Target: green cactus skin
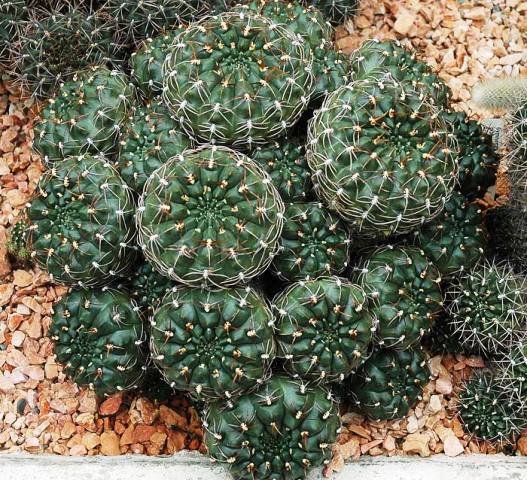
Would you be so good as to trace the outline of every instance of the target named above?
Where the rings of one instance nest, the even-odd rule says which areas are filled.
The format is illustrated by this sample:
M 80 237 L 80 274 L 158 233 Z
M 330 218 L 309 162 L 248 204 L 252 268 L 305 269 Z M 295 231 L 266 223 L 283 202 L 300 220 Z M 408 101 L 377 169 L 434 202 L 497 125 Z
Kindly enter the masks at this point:
M 430 330 L 436 315 L 442 310 L 443 299 L 439 284 L 441 280 L 440 274 L 419 249 L 412 247 L 401 247 L 388 245 L 380 247 L 361 259 L 352 278 L 363 288 L 372 300 L 371 310 L 378 320 L 378 327 L 376 343 L 387 348 L 406 349 L 418 344 L 423 336 Z
M 480 207 L 475 204 L 470 204 L 462 194 L 454 192 L 441 214 L 433 221 L 424 225 L 415 235 L 416 243 L 437 268 L 441 274 L 445 278 L 473 268 L 483 256 L 486 246 L 486 234 L 483 227 L 483 214 Z
M 145 371 L 146 357 L 145 352 L 146 336 L 136 306 L 126 295 L 105 288 L 101 290 L 74 290 L 65 297 L 55 306 L 49 334 L 55 344 L 55 351 L 58 361 L 63 364 L 67 375 L 80 386 L 89 386 L 99 396 L 111 395 L 117 392 L 137 388 L 140 384 Z
M 468 350 L 466 346 L 462 345 L 460 338 L 454 331 L 449 319 L 445 312 L 442 312 L 435 321 L 429 333 L 423 337 L 422 344 L 431 355 L 460 354 L 468 356 L 477 354 L 477 352 Z
M 381 81 L 375 78 L 357 81 L 339 89 L 328 96 L 309 124 L 307 157 L 316 191 L 325 201 L 329 207 L 351 223 L 361 236 L 382 237 L 411 232 L 440 213 L 457 183 L 457 164 L 451 139 L 425 91 L 415 89 L 410 82 L 398 82 L 388 76 Z
M 28 241 L 27 237 L 29 224 L 28 224 L 27 220 L 20 220 L 12 226 L 9 233 L 9 239 L 6 244 L 7 252 L 16 259 L 22 262 L 27 262 L 30 258 L 30 250 L 27 245 Z
M 27 14 L 26 0 L 4 0 L 0 5 L 0 65 L 9 67 L 12 60 L 12 53 L 13 44 L 17 43 L 19 32 L 18 25 L 21 20 L 24 19 Z
M 276 319 L 278 356 L 286 359 L 286 370 L 307 380 L 325 383 L 341 381 L 360 365 L 365 357 L 375 329 L 375 322 L 368 309 L 368 300 L 363 290 L 344 279 L 336 277 L 321 277 L 315 280 L 296 282 L 272 301 Z
M 505 389 L 507 398 L 514 400 L 522 409 L 522 411 L 527 419 L 527 345 L 526 338 L 522 338 L 520 341 L 513 343 L 509 349 L 502 355 L 493 361 L 493 366 L 495 366 L 497 371 L 496 376 L 500 379 L 502 388 Z
M 275 355 L 273 319 L 271 311 L 263 297 L 249 287 L 229 289 L 215 292 L 185 287 L 181 287 L 167 295 L 160 306 L 154 313 L 152 321 L 151 342 L 152 356 L 168 384 L 173 388 L 185 391 L 198 400 L 230 399 L 261 384 L 268 375 L 268 368 Z
M 476 85 L 472 92 L 472 102 L 479 108 L 491 111 L 513 111 L 527 103 L 527 77 L 513 77 L 509 78 L 491 79 Z
M 527 104 L 520 107 L 509 115 L 506 119 L 506 140 L 509 151 L 509 155 L 508 170 L 514 184 L 520 186 L 527 191 L 527 171 L 525 167 L 527 160 Z
M 66 159 L 42 176 L 39 183 L 40 196 L 33 200 L 28 210 L 29 227 L 29 244 L 32 250 L 31 256 L 40 267 L 48 271 L 54 282 L 85 287 L 99 286 L 109 284 L 128 269 L 135 236 L 134 219 L 135 208 L 131 192 L 115 170 L 101 158 L 86 156 Z
M 490 186 L 495 184 L 499 159 L 495 153 L 492 141 L 492 136 L 484 131 L 481 125 L 476 121 L 471 119 L 463 112 L 445 112 L 442 116 L 448 127 L 452 129 L 459 151 L 458 161 L 459 165 L 459 183 L 458 190 L 470 199 L 483 197 Z
M 316 81 L 311 106 L 318 107 L 328 95 L 351 81 L 351 76 L 350 72 L 351 68 L 348 56 L 343 54 L 340 50 L 335 49 L 335 46 L 330 43 L 323 43 L 313 50 L 314 58 L 314 66 L 316 77 Z
M 486 261 L 473 269 L 452 280 L 447 291 L 447 308 L 455 333 L 460 336 L 462 344 L 484 355 L 494 355 L 508 350 L 512 344 L 523 336 L 527 322 L 527 288 L 524 278 L 514 272 L 511 266 L 505 263 L 492 263 Z
M 308 45 L 297 38 L 288 30 L 260 16 L 247 15 L 239 12 L 232 12 L 205 19 L 201 22 L 192 25 L 179 36 L 163 66 L 164 80 L 163 95 L 165 102 L 182 122 L 189 134 L 204 141 L 228 144 L 250 150 L 281 135 L 298 120 L 308 105 L 314 87 L 313 57 Z
M 527 424 L 526 418 L 521 418 L 520 409 L 513 399 L 509 397 L 500 380 L 491 372 L 486 369 L 475 374 L 465 385 L 459 396 L 460 419 L 468 432 L 478 438 L 485 440 L 507 442 Z
M 138 106 L 126 127 L 120 140 L 119 151 L 117 162 L 117 167 L 124 181 L 136 192 L 140 194 L 143 190 L 145 182 L 154 171 L 171 158 L 179 155 L 193 146 L 193 141 L 185 134 L 181 130 L 177 121 L 170 114 L 163 104 L 158 100 L 143 106 Z
M 91 65 L 111 65 L 115 67 L 122 63 L 120 48 L 113 39 L 114 26 L 108 19 L 96 12 L 91 12 L 78 3 L 76 4 L 61 5 L 49 10 L 29 9 L 30 14 L 27 21 L 21 22 L 19 40 L 13 45 L 14 57 L 14 64 L 10 72 L 13 77 L 26 91 L 42 98 L 57 90 L 62 82 L 71 80 L 77 72 Z
M 452 93 L 447 85 L 435 74 L 430 66 L 417 58 L 416 52 L 407 49 L 398 41 L 382 41 L 375 39 L 365 41 L 351 56 L 352 76 L 353 80 L 373 79 L 374 78 L 381 79 L 387 75 L 399 81 L 411 82 L 416 90 L 425 92 L 427 96 L 427 102 L 433 103 L 437 108 L 442 109 L 448 108 Z
M 35 126 L 35 138 L 33 146 L 47 164 L 51 164 L 66 157 L 86 154 L 113 153 L 117 147 L 119 134 L 131 112 L 131 108 L 134 98 L 134 90 L 127 77 L 118 71 L 95 66 L 76 74 L 71 81 L 62 84 L 57 94 L 48 100 Z
M 160 35 L 154 38 L 148 38 L 142 42 L 138 49 L 131 54 L 131 75 L 143 95 L 148 98 L 154 98 L 162 94 L 163 86 L 163 75 L 162 71 L 163 63 L 170 50 L 171 45 L 179 34 L 183 31 L 183 27 L 171 27 L 171 30 Z
M 347 268 L 350 248 L 350 233 L 346 224 L 337 216 L 326 210 L 321 203 L 312 202 L 310 203 L 294 203 L 286 205 L 284 216 L 284 226 L 280 242 L 280 247 L 273 260 L 272 267 L 280 278 L 289 281 L 313 279 L 323 275 L 340 274 Z
M 205 286 L 209 288 L 223 288 L 246 282 L 264 271 L 270 264 L 278 248 L 283 225 L 283 203 L 270 178 L 258 165 L 247 157 L 224 147 L 207 146 L 187 152 L 170 160 L 153 173 L 147 182 L 138 208 L 139 241 L 145 255 L 158 271 L 175 280 L 191 286 Z
M 266 479 L 280 480 L 303 479 L 311 468 L 328 464 L 332 456 L 331 447 L 340 429 L 340 423 L 337 406 L 328 392 L 322 387 L 309 385 L 298 379 L 292 379 L 277 375 L 263 385 L 257 392 L 241 397 L 234 402 L 227 405 L 216 403 L 209 406 L 205 415 L 204 425 L 206 430 L 205 440 L 210 456 L 216 461 L 228 464 L 230 471 L 234 478 L 241 480 Z
M 305 147 L 299 139 L 283 139 L 283 140 L 260 146 L 250 153 L 251 159 L 258 163 L 270 176 L 282 199 L 286 202 L 302 201 L 307 198 L 312 188 L 310 177 L 310 173 L 305 156 Z
M 357 409 L 362 413 L 375 420 L 385 420 L 402 418 L 407 415 L 409 411 L 421 398 L 422 390 L 430 379 L 430 373 L 424 353 L 421 349 L 414 349 L 405 351 L 385 350 L 376 351 L 360 368 L 355 375 L 350 376 L 349 394 Z
M 328 19 L 333 25 L 339 25 L 355 15 L 358 9 L 358 0 L 309 0 L 307 3 L 321 10 Z

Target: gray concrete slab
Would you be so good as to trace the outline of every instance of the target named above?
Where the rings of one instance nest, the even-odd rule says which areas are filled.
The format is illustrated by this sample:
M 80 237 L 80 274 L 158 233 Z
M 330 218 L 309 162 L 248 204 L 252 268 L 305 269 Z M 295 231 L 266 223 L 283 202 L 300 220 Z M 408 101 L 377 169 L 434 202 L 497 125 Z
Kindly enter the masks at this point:
M 0 455 L 0 480 L 173 480 L 226 480 L 231 479 L 222 466 L 216 465 L 212 466 L 208 459 L 198 454 L 184 452 L 170 457 L 125 456 L 117 457 L 65 457 L 46 455 L 24 455 L 6 454 Z M 363 457 L 360 461 L 347 464 L 342 472 L 333 476 L 332 480 L 527 480 L 527 457 L 507 457 L 500 455 L 491 456 L 477 455 L 458 457 L 453 459 L 442 455 L 438 455 L 427 459 L 412 457 Z M 308 480 L 319 480 L 323 478 L 320 471 L 313 471 Z

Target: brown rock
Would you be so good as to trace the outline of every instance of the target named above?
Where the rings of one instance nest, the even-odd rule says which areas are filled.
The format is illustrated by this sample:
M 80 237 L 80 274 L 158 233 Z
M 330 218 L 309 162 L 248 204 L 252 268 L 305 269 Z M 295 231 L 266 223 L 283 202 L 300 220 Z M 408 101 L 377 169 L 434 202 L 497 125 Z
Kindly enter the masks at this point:
M 112 456 L 120 455 L 119 438 L 114 431 L 107 431 L 107 432 L 103 432 L 100 438 L 101 445 L 100 449 L 101 455 Z
M 402 446 L 404 452 L 409 453 L 416 453 L 423 457 L 428 457 L 431 453 L 428 446 L 429 440 L 429 436 L 425 434 L 414 433 L 407 436 Z
M 95 413 L 97 410 L 97 402 L 95 392 L 91 390 L 84 390 L 81 394 L 79 400 L 79 404 L 78 411 L 84 413 Z
M 152 425 L 158 415 L 158 411 L 152 402 L 145 398 L 139 398 L 136 403 L 136 407 L 140 412 L 143 423 L 147 425 Z
M 99 414 L 104 416 L 116 414 L 119 409 L 122 403 L 122 394 L 117 394 L 110 397 L 103 402 L 99 407 Z
M 388 451 L 392 451 L 395 450 L 396 446 L 395 440 L 391 435 L 387 435 L 383 442 L 383 448 Z
M 443 376 L 439 376 L 435 383 L 435 388 L 438 393 L 446 395 L 450 395 L 453 391 L 453 387 L 451 379 L 447 377 Z
M 76 431 L 76 427 L 74 423 L 72 422 L 66 422 L 62 428 L 60 434 L 61 438 L 66 439 L 70 438 Z
M 25 287 L 31 285 L 33 279 L 33 275 L 30 272 L 22 270 L 15 270 L 13 273 L 13 282 L 15 286 L 20 287 Z
M 141 443 L 149 441 L 151 436 L 156 432 L 156 428 L 152 426 L 143 424 L 138 424 L 135 428 L 133 435 L 134 443 Z
M 78 444 L 70 448 L 69 453 L 72 456 L 83 456 L 87 454 L 87 450 L 86 446 L 82 444 Z
M 167 453 L 172 454 L 182 450 L 185 448 L 185 444 L 186 436 L 184 432 L 179 431 L 169 430 L 168 432 L 167 449 Z
M 150 438 L 150 442 L 155 445 L 158 449 L 162 449 L 165 444 L 167 437 L 166 433 L 160 432 L 155 432 Z
M 442 409 L 441 397 L 438 395 L 431 395 L 430 400 L 428 405 L 429 407 L 429 411 L 432 413 L 436 413 L 441 411 Z
M 403 8 L 401 8 L 398 13 L 397 18 L 395 22 L 393 27 L 396 32 L 402 35 L 407 35 L 413 26 L 417 18 L 416 13 Z
M 11 284 L 0 284 L 0 306 L 4 306 L 4 305 L 8 304 L 14 291 L 14 286 Z
M 447 456 L 454 457 L 459 455 L 464 452 L 464 448 L 458 438 L 453 435 L 448 435 L 445 439 L 443 443 L 444 452 Z
M 180 429 L 185 430 L 187 427 L 187 420 L 181 415 L 168 407 L 162 404 L 159 409 L 159 416 L 161 420 L 168 426 L 174 426 Z
M 96 433 L 88 432 L 83 435 L 82 440 L 82 444 L 89 450 L 93 449 L 94 448 L 100 444 L 100 437 Z
M 383 440 L 381 439 L 377 439 L 379 440 L 374 440 L 360 446 L 361 454 L 365 454 L 367 453 L 373 448 L 383 443 Z
M 363 427 L 359 425 L 354 425 L 350 424 L 352 425 L 348 425 L 347 429 L 351 432 L 352 432 L 366 439 L 370 440 L 371 436 L 369 431 Z
M 130 424 L 125 430 L 122 435 L 120 439 L 120 446 L 129 445 L 133 443 L 134 443 L 134 425 Z
M 527 437 L 525 436 L 521 436 L 517 443 L 517 451 L 522 455 L 526 456 L 527 454 Z
M 347 460 L 351 458 L 359 457 L 361 452 L 361 447 L 358 440 L 353 439 L 343 444 L 338 444 L 335 446 L 344 460 Z
M 54 363 L 46 363 L 44 369 L 46 378 L 49 380 L 52 380 L 58 377 L 58 365 Z

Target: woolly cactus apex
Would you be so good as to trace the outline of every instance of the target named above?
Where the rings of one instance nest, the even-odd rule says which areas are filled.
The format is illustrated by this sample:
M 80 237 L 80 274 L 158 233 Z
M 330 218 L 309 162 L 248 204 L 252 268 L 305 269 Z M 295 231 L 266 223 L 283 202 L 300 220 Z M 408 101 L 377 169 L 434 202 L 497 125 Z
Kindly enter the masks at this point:
M 358 9 L 358 0 L 311 0 L 308 2 L 304 2 L 319 8 L 333 25 L 340 25 L 348 19 L 355 15 Z
M 329 392 L 322 387 L 310 385 L 299 379 L 292 379 L 278 375 L 273 377 L 256 392 L 241 397 L 234 402 L 225 405 L 218 403 L 210 405 L 204 415 L 205 441 L 210 456 L 216 461 L 227 463 L 234 478 L 242 480 L 265 479 L 286 480 L 304 478 L 311 468 L 328 464 L 332 455 L 331 446 L 335 441 L 340 428 L 338 409 Z
M 509 77 L 511 78 L 490 79 L 474 86 L 472 93 L 472 101 L 478 108 L 493 111 L 512 111 L 523 105 L 527 104 L 527 77 Z
M 527 329 L 527 285 L 523 277 L 514 273 L 510 265 L 503 263 L 491 263 L 487 261 L 459 277 L 452 280 L 447 293 L 447 308 L 455 333 L 460 336 L 462 344 L 485 355 L 494 355 L 506 351 L 516 341 L 525 336 Z
M 19 39 L 13 46 L 14 64 L 11 73 L 15 79 L 25 90 L 39 97 L 47 97 L 49 93 L 57 90 L 62 82 L 71 80 L 78 71 L 94 64 L 115 66 L 119 64 L 120 48 L 113 40 L 114 28 L 113 23 L 99 13 L 90 11 L 77 1 L 77 4 L 57 5 L 56 9 L 47 10 L 31 9 L 28 20 L 21 23 Z
M 163 67 L 164 79 L 164 99 L 191 134 L 205 141 L 234 145 L 249 149 L 281 135 L 298 119 L 307 107 L 313 91 L 314 77 L 312 72 L 313 60 L 312 54 L 307 44 L 293 36 L 290 31 L 262 17 L 232 12 L 205 19 L 191 26 L 179 35 Z
M 307 157 L 316 191 L 332 209 L 352 224 L 362 236 L 380 237 L 411 232 L 440 213 L 455 187 L 457 179 L 457 164 L 451 139 L 428 95 L 408 82 L 399 82 L 387 75 L 384 80 L 372 79 L 361 80 L 340 88 L 328 97 L 309 124 Z
M 96 66 L 74 75 L 73 79 L 62 84 L 56 95 L 47 101 L 35 126 L 35 138 L 33 146 L 43 158 L 49 164 L 69 156 L 76 156 L 84 154 L 113 153 L 116 149 L 120 132 L 130 113 L 134 95 L 134 89 L 124 74 L 118 71 Z
M 483 227 L 483 215 L 480 207 L 476 204 L 470 204 L 462 194 L 454 192 L 441 214 L 432 222 L 425 224 L 415 235 L 416 243 L 437 268 L 443 277 L 448 277 L 473 268 L 482 257 L 486 246 L 486 234 Z
M 431 264 L 422 251 L 414 247 L 400 247 L 388 245 L 380 247 L 362 258 L 354 276 L 357 282 L 372 299 L 371 310 L 378 320 L 377 343 L 388 348 L 405 349 L 417 344 L 430 329 L 437 313 L 441 310 L 443 299 L 439 285 L 441 278 L 437 268 Z
M 280 242 L 280 247 L 274 259 L 272 265 L 278 276 L 288 281 L 312 279 L 322 275 L 328 275 L 342 273 L 348 265 L 350 245 L 350 235 L 347 225 L 337 216 L 326 210 L 320 203 L 313 202 L 309 203 L 293 203 L 286 206 L 284 216 L 284 226 Z
M 250 153 L 250 157 L 262 167 L 271 177 L 273 185 L 276 187 L 281 197 L 285 201 L 302 201 L 308 196 L 312 188 L 310 177 L 311 176 L 305 156 L 305 148 L 299 139 L 283 140 L 260 146 Z
M 492 372 L 484 370 L 475 374 L 465 385 L 459 397 L 460 418 L 466 430 L 476 437 L 485 440 L 496 440 L 504 442 L 510 441 L 512 435 L 519 433 L 525 426 L 527 422 L 521 415 L 521 410 L 516 402 L 508 396 L 507 390 L 499 379 L 494 376 Z
M 73 290 L 55 306 L 49 334 L 55 344 L 55 351 L 58 361 L 64 365 L 66 373 L 72 380 L 81 386 L 88 386 L 100 396 L 111 395 L 117 392 L 138 387 L 145 372 L 146 357 L 145 352 L 146 336 L 135 304 L 126 295 L 106 289 L 99 290 Z
M 205 286 L 209 288 L 223 288 L 246 282 L 262 272 L 269 266 L 276 251 L 282 230 L 284 206 L 278 193 L 271 183 L 270 177 L 255 163 L 245 156 L 225 147 L 205 146 L 173 158 L 153 173 L 147 182 L 139 203 L 138 218 L 140 243 L 146 256 L 161 273 L 190 286 Z
M 435 74 L 430 66 L 417 58 L 416 52 L 405 48 L 399 41 L 382 41 L 376 39 L 367 40 L 351 54 L 352 78 L 356 80 L 371 79 L 376 78 L 381 80 L 387 75 L 399 81 L 406 81 L 411 83 L 417 91 L 424 91 L 428 97 L 428 102 L 432 102 L 435 106 L 441 109 L 448 108 L 452 94 L 448 86 Z
M 359 411 L 372 419 L 377 420 L 395 419 L 404 417 L 421 397 L 423 389 L 430 379 L 430 373 L 424 352 L 420 349 L 402 351 L 382 350 L 376 351 L 360 368 L 355 375 L 350 376 L 348 394 Z
M 179 124 L 170 114 L 163 104 L 157 100 L 153 102 L 136 108 L 134 113 L 124 130 L 120 141 L 117 165 L 123 180 L 135 191 L 140 194 L 143 190 L 145 182 L 153 172 L 169 159 L 191 148 L 193 143 L 191 139 L 179 129 Z
M 138 86 L 141 93 L 148 98 L 153 98 L 162 94 L 163 86 L 163 77 L 162 70 L 163 64 L 177 35 L 183 31 L 183 27 L 174 27 L 169 31 L 164 33 L 154 38 L 148 38 L 142 42 L 138 49 L 131 54 L 131 76 Z
M 39 266 L 47 270 L 54 282 L 89 287 L 109 284 L 128 269 L 135 236 L 134 219 L 135 208 L 131 191 L 114 169 L 101 158 L 85 156 L 77 158 L 69 158 L 61 162 L 58 168 L 51 169 L 39 181 L 40 196 L 32 201 L 28 211 L 28 217 L 31 224 L 29 231 L 29 244 L 32 251 L 31 255 Z
M 181 287 L 166 296 L 161 305 L 154 313 L 152 321 L 151 342 L 152 355 L 167 382 L 174 388 L 186 391 L 198 400 L 230 399 L 261 384 L 268 375 L 268 369 L 275 356 L 273 318 L 264 298 L 248 287 L 229 289 L 215 292 L 185 287 Z
M 285 367 L 292 374 L 306 379 L 324 383 L 344 380 L 357 366 L 361 364 L 370 344 L 375 327 L 373 318 L 368 309 L 368 299 L 362 289 L 346 280 L 336 277 L 321 277 L 316 280 L 298 282 L 292 285 L 272 302 L 277 321 L 276 326 L 277 332 L 278 356 L 286 359 Z
M 499 160 L 495 152 L 491 135 L 487 133 L 477 121 L 471 119 L 463 112 L 446 112 L 441 116 L 452 131 L 459 150 L 458 162 L 459 166 L 459 183 L 458 190 L 469 198 L 483 197 L 490 186 L 495 184 Z

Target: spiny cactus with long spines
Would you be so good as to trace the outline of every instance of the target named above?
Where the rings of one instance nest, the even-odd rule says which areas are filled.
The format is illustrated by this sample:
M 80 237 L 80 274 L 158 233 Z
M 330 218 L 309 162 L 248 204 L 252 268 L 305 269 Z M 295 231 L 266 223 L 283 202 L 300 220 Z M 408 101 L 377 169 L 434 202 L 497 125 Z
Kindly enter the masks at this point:
M 273 260 L 272 267 L 279 277 L 289 281 L 314 279 L 322 275 L 340 274 L 347 268 L 351 242 L 350 233 L 346 224 L 337 216 L 328 211 L 319 202 L 310 202 L 308 203 L 293 203 L 286 205 L 284 216 L 284 225 L 280 241 L 280 247 Z
M 458 171 L 455 147 L 429 95 L 408 81 L 399 82 L 389 75 L 380 80 L 375 78 L 360 80 L 339 89 L 327 97 L 321 109 L 317 111 L 309 125 L 308 136 L 308 163 L 313 173 L 312 178 L 316 190 L 330 208 L 347 220 L 362 236 L 381 237 L 410 232 L 439 215 L 456 184 Z
M 454 331 L 460 338 L 463 345 L 484 355 L 491 356 L 507 351 L 514 342 L 525 337 L 527 333 L 527 285 L 523 276 L 515 273 L 510 265 L 506 263 L 495 263 L 487 260 L 473 269 L 451 280 L 447 293 L 447 309 Z
M 352 278 L 360 285 L 372 299 L 371 311 L 376 316 L 378 323 L 376 343 L 387 348 L 406 349 L 416 345 L 430 329 L 435 318 L 442 308 L 443 298 L 439 284 L 441 280 L 440 273 L 418 248 L 387 245 L 379 247 L 372 252 L 361 257 Z
M 11 228 L 9 232 L 8 240 L 5 245 L 8 253 L 14 257 L 17 261 L 24 262 L 29 261 L 31 252 L 28 246 L 28 229 L 29 225 L 27 220 L 23 219 L 15 223 Z
M 486 248 L 486 235 L 483 225 L 483 214 L 480 206 L 469 203 L 462 194 L 455 192 L 446 204 L 442 213 L 433 221 L 426 224 L 419 230 L 415 232 L 416 243 L 437 268 L 441 274 L 445 278 L 473 268 L 483 256 Z
M 527 103 L 526 103 L 508 115 L 505 126 L 506 134 L 506 142 L 509 150 L 508 161 L 508 172 L 514 184 L 520 187 L 527 192 Z
M 350 70 L 350 63 L 348 57 L 330 43 L 326 42 L 313 49 L 315 74 L 316 74 L 314 91 L 311 104 L 311 107 L 317 107 L 328 95 L 351 81 Z
M 209 406 L 204 416 L 205 441 L 210 456 L 216 461 L 227 464 L 233 477 L 242 480 L 265 479 L 283 480 L 304 478 L 311 468 L 328 464 L 332 456 L 331 447 L 340 429 L 340 423 L 337 406 L 328 391 L 318 386 L 312 386 L 299 379 L 292 379 L 276 374 L 257 391 L 241 397 L 234 402 L 226 404 L 216 403 Z
M 492 138 L 476 120 L 472 120 L 463 112 L 446 112 L 441 116 L 452 130 L 459 152 L 458 158 L 459 168 L 459 191 L 469 198 L 483 197 L 489 187 L 495 184 L 499 159 L 495 153 Z
M 164 79 L 163 97 L 166 103 L 181 121 L 189 134 L 202 140 L 250 149 L 284 134 L 286 129 L 293 125 L 307 107 L 314 88 L 313 57 L 310 47 L 284 27 L 276 25 L 263 17 L 231 12 L 208 18 L 192 25 L 178 36 L 163 67 Z
M 274 299 L 272 305 L 276 320 L 278 356 L 284 358 L 286 370 L 307 380 L 323 383 L 342 381 L 357 367 L 362 363 L 367 353 L 375 327 L 375 320 L 368 310 L 368 298 L 361 288 L 344 279 L 337 277 L 321 277 L 315 280 L 296 282 Z
M 374 352 L 350 379 L 345 388 L 345 392 L 350 398 L 354 406 L 362 413 L 375 420 L 395 419 L 404 417 L 421 397 L 423 389 L 430 379 L 430 373 L 425 355 L 421 349 L 412 349 L 404 351 L 380 350 Z
M 151 340 L 152 357 L 169 385 L 179 390 L 183 390 L 199 400 L 230 399 L 261 384 L 269 375 L 269 367 L 275 356 L 273 316 L 264 298 L 250 287 L 228 289 L 216 292 L 185 287 L 180 287 L 167 295 L 152 317 Z
M 525 418 L 527 421 L 527 343 L 526 338 L 512 344 L 508 350 L 501 355 L 494 359 L 491 366 L 495 368 L 497 377 L 501 383 L 500 385 L 507 397 L 515 402 L 521 408 Z
M 473 88 L 471 101 L 479 108 L 491 111 L 513 111 L 527 103 L 527 77 L 507 77 L 509 78 L 490 79 L 478 84 Z
M 352 18 L 358 10 L 359 0 L 310 0 L 304 2 L 314 6 L 321 10 L 333 25 L 339 25 L 348 19 Z
M 13 44 L 17 42 L 18 38 L 20 21 L 26 17 L 27 13 L 27 9 L 26 0 L 5 0 L 0 3 L 0 65 L 5 66 L 10 66 L 13 54 L 12 49 Z
M 30 226 L 28 232 L 31 256 L 39 266 L 46 269 L 54 282 L 85 287 L 107 285 L 129 269 L 135 235 L 134 215 L 135 207 L 131 191 L 118 174 L 103 158 L 84 156 L 64 159 L 58 168 L 53 168 L 44 174 L 39 183 L 40 196 L 32 200 L 28 212 Z
M 10 73 L 18 84 L 26 91 L 38 97 L 46 97 L 57 90 L 63 82 L 71 80 L 78 71 L 94 64 L 116 67 L 123 61 L 119 46 L 114 40 L 114 24 L 97 12 L 91 11 L 78 2 L 67 3 L 67 8 L 63 5 L 51 10 L 30 10 L 28 19 L 20 24 L 18 39 L 12 46 L 14 60 Z
M 486 370 L 477 373 L 465 383 L 464 387 L 459 396 L 460 418 L 466 430 L 477 438 L 496 441 L 507 442 L 511 441 L 511 437 L 519 433 L 527 424 L 526 418 L 517 402 L 508 395 L 508 389 L 504 387 L 501 380 L 496 377 L 493 372 Z
M 35 135 L 33 146 L 47 164 L 52 164 L 69 156 L 76 156 L 84 154 L 109 154 L 117 150 L 119 136 L 130 114 L 134 99 L 134 89 L 125 75 L 117 70 L 109 70 L 103 67 L 94 66 L 75 74 L 71 80 L 62 84 L 56 94 L 47 101 L 34 127 Z
M 117 167 L 123 180 L 137 193 L 142 193 L 145 183 L 152 173 L 164 163 L 171 158 L 179 155 L 193 146 L 193 141 L 181 130 L 177 121 L 159 100 L 154 100 L 144 106 L 138 106 L 124 128 L 119 141 L 119 152 L 117 158 Z
M 55 343 L 55 351 L 58 362 L 62 363 L 68 376 L 81 386 L 88 386 L 100 396 L 111 395 L 118 392 L 138 388 L 145 373 L 146 355 L 145 349 L 146 337 L 137 307 L 125 294 L 105 289 L 99 290 L 73 290 L 55 305 L 49 335 Z
M 305 156 L 305 147 L 303 143 L 300 139 L 284 139 L 268 144 L 259 146 L 253 151 L 249 153 L 250 158 L 258 163 L 270 176 L 282 199 L 286 202 L 302 201 L 309 197 L 312 188 L 311 179 L 311 174 Z
M 225 288 L 240 283 L 245 283 L 265 270 L 270 264 L 278 248 L 283 222 L 284 205 L 269 176 L 254 162 L 247 157 L 225 147 L 207 146 L 194 150 L 189 150 L 165 163 L 151 175 L 145 186 L 138 208 L 139 242 L 147 259 L 162 273 L 189 286 L 204 286 L 208 288 Z

